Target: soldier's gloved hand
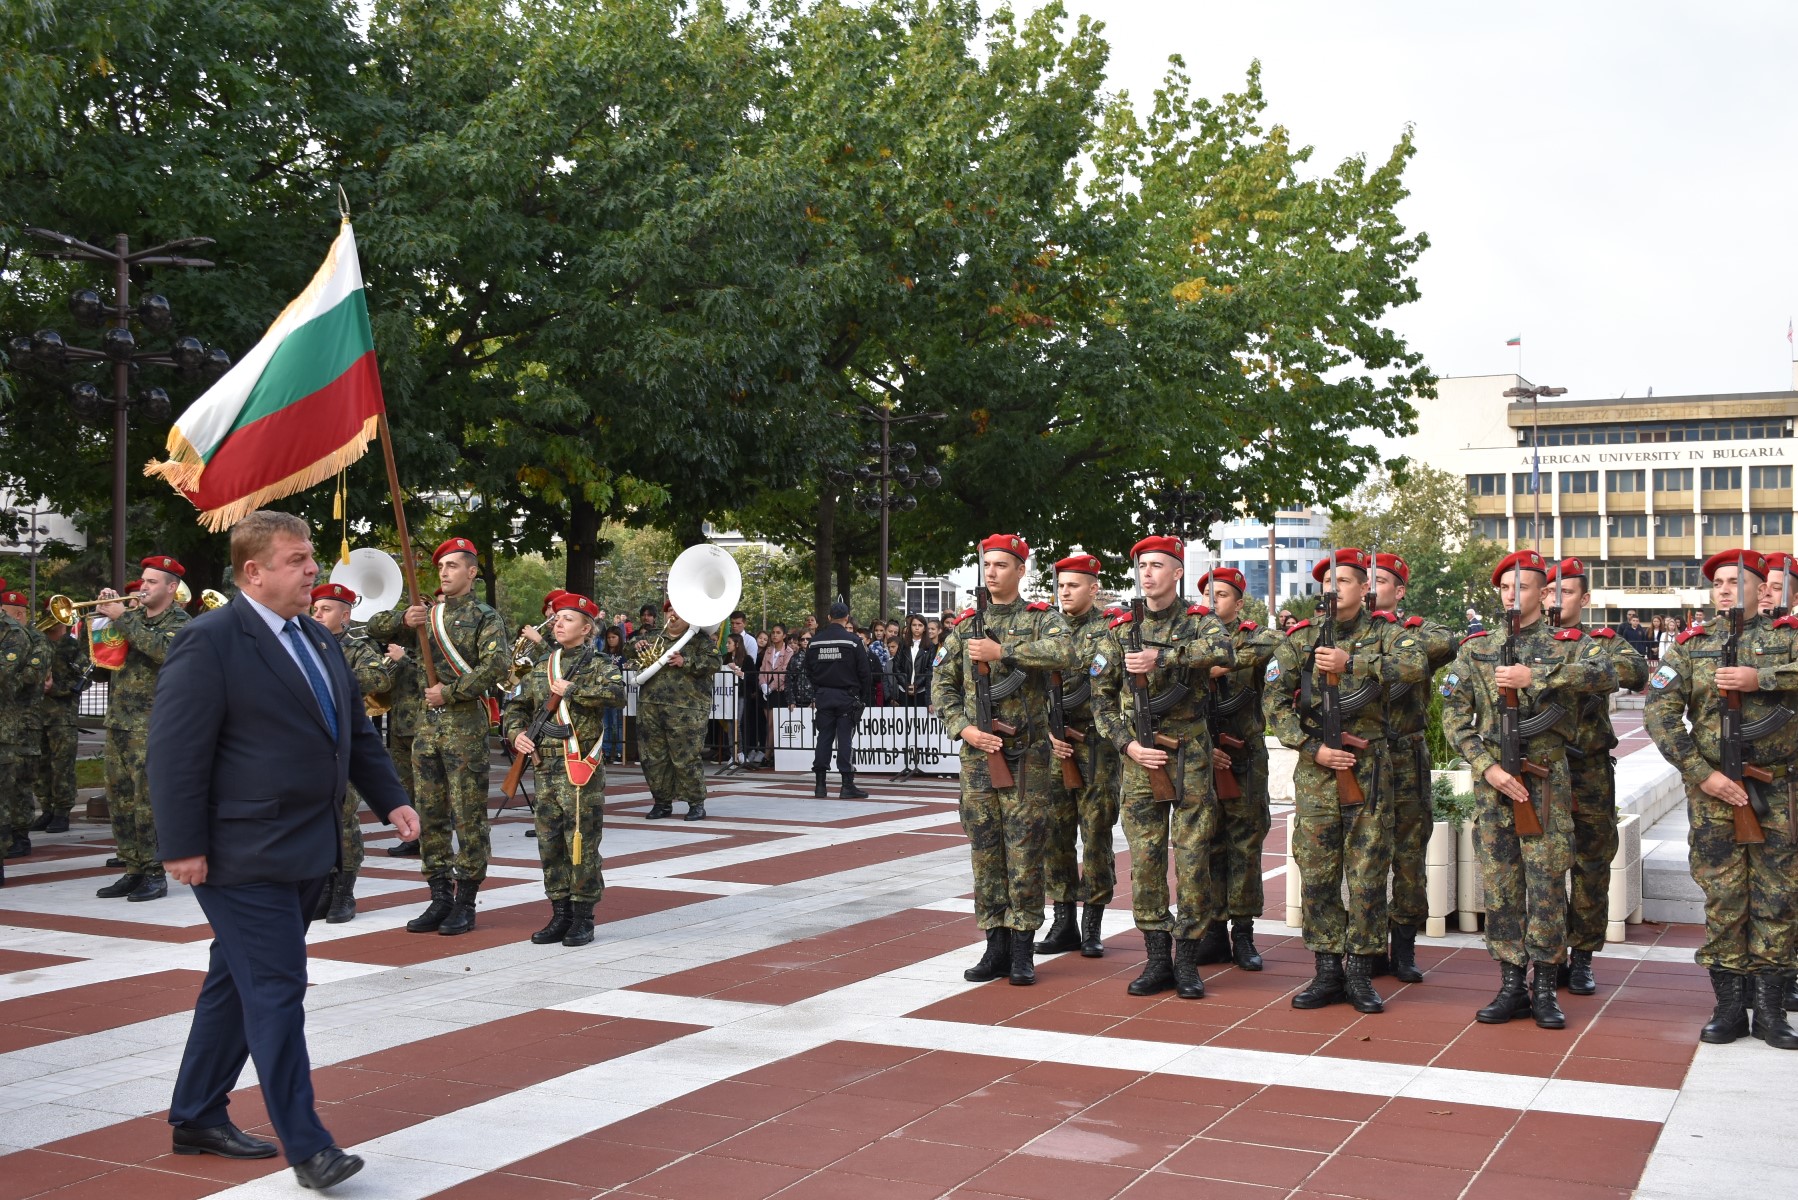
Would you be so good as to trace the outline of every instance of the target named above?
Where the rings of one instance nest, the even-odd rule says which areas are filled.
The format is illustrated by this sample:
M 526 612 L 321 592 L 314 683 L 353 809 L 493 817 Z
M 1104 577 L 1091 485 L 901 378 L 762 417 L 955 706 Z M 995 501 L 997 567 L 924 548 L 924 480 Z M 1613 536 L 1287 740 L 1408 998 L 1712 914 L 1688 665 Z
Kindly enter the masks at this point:
M 1127 755 L 1145 768 L 1165 767 L 1168 759 L 1167 751 L 1158 748 L 1146 747 L 1132 740 L 1126 748 Z
M 1332 770 L 1352 769 L 1356 763 L 1356 756 L 1349 751 L 1321 745 L 1314 755 L 1314 761 L 1321 767 Z
M 1075 750 L 1071 743 L 1057 739 L 1051 734 L 1049 738 L 1053 756 L 1058 759 L 1071 759 Z
M 1350 657 L 1349 652 L 1341 647 L 1318 647 L 1314 652 L 1314 659 L 1317 669 L 1327 674 L 1341 675 L 1346 672 Z
M 1528 803 L 1531 798 L 1527 787 L 1522 780 L 1504 770 L 1501 766 L 1495 764 L 1486 770 L 1483 776 L 1487 783 L 1510 800 Z
M 1721 667 L 1714 673 L 1718 688 L 1723 691 L 1746 692 L 1754 692 L 1759 690 L 1758 670 L 1753 667 Z
M 1233 769 L 1233 763 L 1228 753 L 1214 747 L 1212 751 L 1213 767 L 1215 771 L 1229 771 Z
M 1701 791 L 1732 806 L 1741 806 L 1748 803 L 1748 796 L 1744 787 L 1719 771 L 1714 770 L 1700 785 Z

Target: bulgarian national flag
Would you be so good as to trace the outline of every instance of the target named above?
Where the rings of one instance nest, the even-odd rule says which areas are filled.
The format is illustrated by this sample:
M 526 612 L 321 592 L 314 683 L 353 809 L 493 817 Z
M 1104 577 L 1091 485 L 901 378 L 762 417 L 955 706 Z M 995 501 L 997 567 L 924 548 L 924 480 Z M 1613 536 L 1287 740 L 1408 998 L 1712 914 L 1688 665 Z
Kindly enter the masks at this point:
M 384 409 L 366 301 L 353 232 L 347 217 L 322 266 L 302 293 L 285 308 L 258 343 L 177 420 L 167 439 L 168 460 L 148 464 L 146 474 L 164 477 L 199 509 L 201 523 L 218 532 L 262 505 L 327 480 L 364 454 Z

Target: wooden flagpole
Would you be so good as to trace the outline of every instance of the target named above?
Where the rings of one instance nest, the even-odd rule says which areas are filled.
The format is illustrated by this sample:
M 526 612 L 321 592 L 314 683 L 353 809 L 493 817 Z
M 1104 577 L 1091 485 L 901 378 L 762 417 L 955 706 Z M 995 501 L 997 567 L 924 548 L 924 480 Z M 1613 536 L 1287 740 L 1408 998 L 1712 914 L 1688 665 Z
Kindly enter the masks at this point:
M 387 416 L 384 407 L 377 417 L 378 426 L 377 433 L 382 446 L 386 472 L 395 515 L 398 538 L 401 544 L 402 568 L 410 605 L 419 606 L 421 602 L 416 576 L 414 553 L 408 529 Z M 421 626 L 415 629 L 427 687 L 438 686 L 426 628 Z

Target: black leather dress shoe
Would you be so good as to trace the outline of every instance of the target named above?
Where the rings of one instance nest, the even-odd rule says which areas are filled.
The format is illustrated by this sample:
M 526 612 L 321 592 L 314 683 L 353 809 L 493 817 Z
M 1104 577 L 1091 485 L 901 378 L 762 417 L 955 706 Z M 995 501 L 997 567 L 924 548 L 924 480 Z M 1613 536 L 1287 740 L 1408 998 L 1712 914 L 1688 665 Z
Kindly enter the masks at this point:
M 206 1128 L 188 1128 L 176 1125 L 173 1130 L 173 1153 L 180 1155 L 210 1154 L 230 1159 L 261 1159 L 275 1156 L 279 1150 L 272 1144 L 249 1136 L 228 1122 L 222 1125 Z
M 357 1173 L 364 1166 L 364 1160 L 355 1155 L 347 1154 L 335 1146 L 330 1146 L 293 1167 L 298 1182 L 301 1187 L 314 1190 L 325 1190 L 342 1182 Z

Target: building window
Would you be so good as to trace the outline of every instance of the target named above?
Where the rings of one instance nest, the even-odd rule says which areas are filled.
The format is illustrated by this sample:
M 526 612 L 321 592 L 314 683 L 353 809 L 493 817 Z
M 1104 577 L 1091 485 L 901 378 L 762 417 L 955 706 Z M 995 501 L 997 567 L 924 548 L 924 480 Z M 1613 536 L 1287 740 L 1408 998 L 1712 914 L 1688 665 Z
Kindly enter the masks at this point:
M 1641 468 L 1634 470 L 1615 470 L 1607 472 L 1606 490 L 1611 493 L 1638 493 L 1644 491 L 1645 473 Z
M 1784 417 L 1761 417 L 1757 418 L 1701 421 L 1673 421 L 1593 426 L 1551 426 L 1535 432 L 1528 426 L 1519 428 L 1517 436 L 1519 446 L 1545 446 L 1618 445 L 1772 439 L 1793 437 L 1793 421 Z
M 1787 510 L 1780 512 L 1753 512 L 1750 527 L 1752 536 L 1790 535 L 1793 530 L 1793 514 Z
M 1538 534 L 1535 517 L 1531 515 L 1519 515 L 1516 519 L 1517 540 L 1520 545 L 1525 542 L 1535 542 L 1543 540 L 1548 534 Z M 1552 529 L 1553 518 L 1544 516 L 1542 520 L 1544 532 Z
M 1598 471 L 1576 471 L 1572 472 L 1562 471 L 1560 475 L 1560 490 L 1562 494 L 1577 494 L 1596 493 L 1598 489 Z
M 1738 538 L 1742 536 L 1743 524 L 1743 514 L 1737 513 L 1712 513 L 1704 515 L 1702 523 L 1702 534 L 1708 539 L 1713 537 Z
M 1691 535 L 1691 514 L 1656 514 L 1654 521 L 1654 533 L 1657 538 L 1683 538 Z
M 1706 467 L 1701 469 L 1701 488 L 1706 491 L 1721 490 L 1740 491 L 1742 482 L 1742 475 L 1740 466 L 1733 467 Z
M 1613 515 L 1608 517 L 1608 536 L 1613 539 L 1624 538 L 1641 538 L 1647 535 L 1647 519 L 1645 515 L 1637 514 L 1635 515 Z
M 1583 515 L 1579 516 L 1564 516 L 1561 519 L 1563 538 L 1586 538 L 1595 539 L 1599 537 L 1599 517 L 1595 515 Z
M 1755 490 L 1790 489 L 1792 485 L 1792 466 L 1754 466 L 1750 468 L 1750 488 Z
M 1513 486 L 1513 494 L 1518 496 L 1538 494 L 1537 488 L 1532 485 L 1532 476 L 1530 472 L 1518 472 L 1513 474 L 1512 482 Z M 1552 483 L 1552 473 L 1546 473 L 1540 477 L 1546 491 Z
M 1470 475 L 1466 477 L 1469 493 L 1476 496 L 1501 496 L 1505 494 L 1505 485 L 1504 476 L 1499 473 Z
M 1677 469 L 1655 469 L 1653 473 L 1654 490 L 1658 491 L 1692 491 L 1693 471 L 1689 468 L 1679 468 Z
M 1501 543 L 1508 541 L 1507 518 L 1500 516 L 1488 516 L 1472 518 L 1470 531 L 1473 536 Z

